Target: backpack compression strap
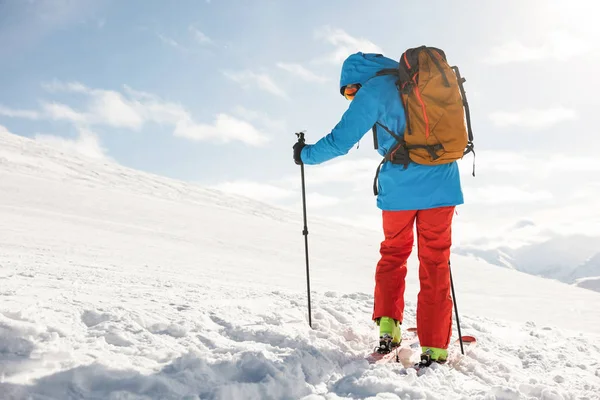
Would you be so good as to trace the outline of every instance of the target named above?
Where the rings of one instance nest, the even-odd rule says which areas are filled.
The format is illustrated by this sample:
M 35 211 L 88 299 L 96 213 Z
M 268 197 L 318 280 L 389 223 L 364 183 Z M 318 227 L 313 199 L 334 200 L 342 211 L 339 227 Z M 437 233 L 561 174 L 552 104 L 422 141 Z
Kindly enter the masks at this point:
M 443 150 L 443 146 L 441 144 L 431 145 L 415 145 L 407 146 L 403 138 L 393 132 L 383 124 L 377 122 L 373 127 L 374 134 L 376 135 L 376 126 L 378 125 L 396 139 L 396 144 L 389 149 L 378 166 L 374 177 L 373 188 L 374 195 L 378 195 L 377 183 L 379 174 L 382 166 L 387 160 L 393 164 L 403 164 L 405 169 L 408 168 L 408 162 L 406 162 L 409 150 L 413 149 L 422 148 L 427 150 L 433 159 L 437 159 L 439 156 L 435 153 L 439 150 Z M 398 156 L 399 151 L 402 155 L 402 157 Z M 399 163 L 398 159 L 405 161 Z
M 465 110 L 465 114 L 466 118 L 468 135 L 468 143 L 466 148 L 463 154 L 463 156 L 471 152 L 473 153 L 473 171 L 472 175 L 475 176 L 475 159 L 474 142 L 473 144 L 474 137 L 472 129 L 470 115 L 470 111 L 463 84 L 467 80 L 462 77 L 457 66 L 452 67 L 456 74 L 459 87 L 463 101 L 463 106 Z

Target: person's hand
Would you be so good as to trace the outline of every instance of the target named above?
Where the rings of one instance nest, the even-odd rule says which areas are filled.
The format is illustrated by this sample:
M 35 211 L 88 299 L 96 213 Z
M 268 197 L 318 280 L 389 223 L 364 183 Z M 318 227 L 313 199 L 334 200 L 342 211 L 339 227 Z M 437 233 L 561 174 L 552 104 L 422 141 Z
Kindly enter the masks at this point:
M 301 152 L 304 147 L 305 147 L 305 143 L 299 141 L 294 144 L 293 149 L 293 156 L 294 160 L 297 165 L 302 165 Z

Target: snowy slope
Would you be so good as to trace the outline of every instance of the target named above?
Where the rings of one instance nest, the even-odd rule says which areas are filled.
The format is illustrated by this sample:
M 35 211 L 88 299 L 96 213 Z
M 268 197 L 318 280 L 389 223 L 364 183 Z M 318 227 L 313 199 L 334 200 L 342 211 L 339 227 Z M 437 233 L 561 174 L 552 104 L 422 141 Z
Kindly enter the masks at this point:
M 453 269 L 464 334 L 475 334 L 481 342 L 474 352 L 452 368 L 442 367 L 421 376 L 398 374 L 398 366 L 369 366 L 362 358 L 374 345 L 376 330 L 370 321 L 374 270 L 381 234 L 308 217 L 313 297 L 313 330 L 307 324 L 306 287 L 301 215 L 191 185 L 60 152 L 20 137 L 0 132 L 0 399 L 336 399 L 340 398 L 431 399 L 596 399 L 600 391 L 600 294 L 572 286 L 497 267 L 463 256 L 453 256 Z M 406 297 L 408 301 L 405 326 L 414 325 L 417 284 L 415 256 L 411 260 Z

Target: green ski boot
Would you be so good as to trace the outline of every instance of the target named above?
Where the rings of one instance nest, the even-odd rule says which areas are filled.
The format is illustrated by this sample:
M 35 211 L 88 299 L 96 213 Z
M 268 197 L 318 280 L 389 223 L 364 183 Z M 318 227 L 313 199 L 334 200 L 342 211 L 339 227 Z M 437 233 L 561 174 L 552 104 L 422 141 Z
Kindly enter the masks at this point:
M 448 355 L 448 351 L 445 349 L 436 348 L 424 346 L 422 348 L 421 360 L 418 365 L 421 367 L 430 366 L 434 362 L 438 363 L 443 364 L 447 361 Z
M 382 354 L 391 352 L 392 349 L 400 345 L 401 339 L 401 330 L 399 322 L 391 318 L 387 317 L 382 317 L 376 320 L 379 327 L 379 341 L 380 339 L 379 347 L 376 349 L 378 353 L 382 353 Z

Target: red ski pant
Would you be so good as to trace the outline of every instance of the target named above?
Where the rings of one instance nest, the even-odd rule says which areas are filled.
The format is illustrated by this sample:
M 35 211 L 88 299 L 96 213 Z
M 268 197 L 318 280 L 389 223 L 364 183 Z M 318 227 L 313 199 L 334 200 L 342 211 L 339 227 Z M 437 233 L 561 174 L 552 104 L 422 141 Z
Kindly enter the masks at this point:
M 451 225 L 455 207 L 442 207 L 431 209 L 412 211 L 383 211 L 383 227 L 385 239 L 380 246 L 381 257 L 376 268 L 373 319 L 386 316 L 403 322 L 405 279 L 407 272 L 407 260 L 411 253 L 414 241 L 414 225 L 416 220 L 419 267 L 420 290 L 417 305 L 417 331 L 421 346 L 446 349 L 450 342 L 452 323 L 452 300 L 450 292 L 449 262 L 451 242 Z

